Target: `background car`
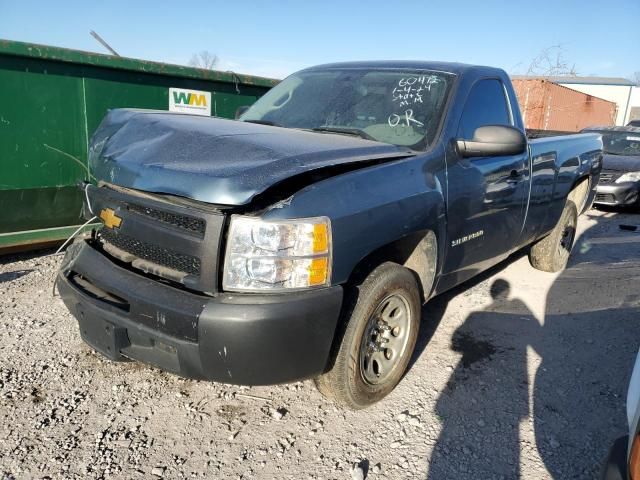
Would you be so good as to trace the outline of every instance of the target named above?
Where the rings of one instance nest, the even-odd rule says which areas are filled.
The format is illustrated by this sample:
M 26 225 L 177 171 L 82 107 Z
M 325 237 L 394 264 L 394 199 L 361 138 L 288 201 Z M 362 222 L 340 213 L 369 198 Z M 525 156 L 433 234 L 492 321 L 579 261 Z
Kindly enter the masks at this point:
M 592 127 L 586 128 L 581 132 L 593 132 L 602 134 L 603 146 L 603 165 L 595 199 L 596 204 L 616 206 L 640 206 L 640 127 L 626 126 L 624 127 Z

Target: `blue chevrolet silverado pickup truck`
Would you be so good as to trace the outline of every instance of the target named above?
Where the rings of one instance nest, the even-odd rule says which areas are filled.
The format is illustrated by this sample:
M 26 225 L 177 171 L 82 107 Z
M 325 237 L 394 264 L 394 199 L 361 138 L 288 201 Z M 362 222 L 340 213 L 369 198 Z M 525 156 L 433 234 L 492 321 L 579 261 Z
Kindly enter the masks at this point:
M 86 216 L 99 218 L 104 226 L 75 241 L 68 249 L 56 282 L 65 304 L 77 319 L 83 340 L 112 360 L 138 360 L 189 377 L 246 385 L 271 384 L 314 378 L 321 393 L 350 408 L 363 408 L 387 396 L 402 378 L 414 350 L 424 302 L 480 273 L 518 250 L 528 248 L 532 266 L 551 273 L 565 267 L 572 247 L 578 215 L 592 205 L 601 165 L 602 143 L 598 133 L 527 140 L 515 93 L 506 72 L 495 68 L 448 63 L 396 61 L 332 64 L 306 69 L 283 80 L 235 120 L 127 109 L 111 111 L 91 139 L 90 160 L 96 182 L 84 184 Z

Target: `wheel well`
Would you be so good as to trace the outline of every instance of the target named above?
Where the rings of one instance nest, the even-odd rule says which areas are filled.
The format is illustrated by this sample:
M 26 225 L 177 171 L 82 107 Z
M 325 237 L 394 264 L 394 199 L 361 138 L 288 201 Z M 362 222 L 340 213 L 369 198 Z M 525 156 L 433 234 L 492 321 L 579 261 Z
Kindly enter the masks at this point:
M 580 215 L 584 212 L 589 194 L 590 176 L 586 175 L 578 179 L 569 193 L 568 199 L 573 201 L 576 206 L 578 210 L 578 215 Z
M 419 232 L 400 239 L 376 249 L 360 261 L 354 269 L 348 281 L 349 285 L 355 285 L 363 281 L 369 273 L 382 263 L 390 261 L 404 266 L 414 274 L 418 282 L 422 298 L 425 302 L 431 293 L 434 281 L 437 264 L 437 238 L 432 230 Z

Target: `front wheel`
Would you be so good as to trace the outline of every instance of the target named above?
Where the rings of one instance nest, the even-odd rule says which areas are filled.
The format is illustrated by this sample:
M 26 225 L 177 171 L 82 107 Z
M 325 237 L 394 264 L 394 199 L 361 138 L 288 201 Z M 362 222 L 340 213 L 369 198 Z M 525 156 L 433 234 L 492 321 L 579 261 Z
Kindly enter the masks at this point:
M 392 391 L 402 378 L 414 350 L 419 326 L 421 302 L 418 284 L 412 272 L 396 263 L 382 263 L 355 290 L 352 297 L 346 299 L 352 305 L 344 313 L 345 330 L 339 344 L 332 369 L 316 379 L 316 385 L 322 394 L 353 409 L 361 409 L 379 401 Z
M 548 272 L 557 272 L 562 270 L 566 267 L 574 242 L 576 233 L 578 213 L 576 206 L 571 200 L 567 200 L 565 207 L 559 221 L 550 234 L 533 245 L 530 250 L 529 257 L 531 265 L 536 269 Z

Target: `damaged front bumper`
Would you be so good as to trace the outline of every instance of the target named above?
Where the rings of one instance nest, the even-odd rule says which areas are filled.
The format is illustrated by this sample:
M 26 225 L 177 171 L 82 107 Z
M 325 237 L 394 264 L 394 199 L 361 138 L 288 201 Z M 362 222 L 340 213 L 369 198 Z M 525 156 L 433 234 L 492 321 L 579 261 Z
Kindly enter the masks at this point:
M 78 321 L 83 341 L 114 361 L 137 360 L 183 376 L 242 385 L 267 385 L 299 380 L 316 376 L 324 372 L 328 365 L 331 347 L 341 308 L 343 292 L 340 286 L 306 292 L 267 295 L 247 294 L 220 294 L 213 296 L 201 295 L 155 280 L 116 264 L 86 241 L 75 242 L 69 249 L 57 279 L 58 290 L 65 304 Z

